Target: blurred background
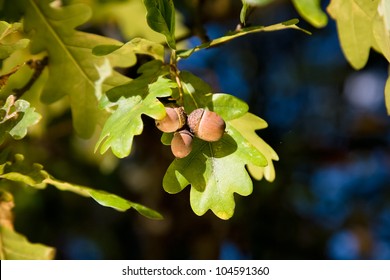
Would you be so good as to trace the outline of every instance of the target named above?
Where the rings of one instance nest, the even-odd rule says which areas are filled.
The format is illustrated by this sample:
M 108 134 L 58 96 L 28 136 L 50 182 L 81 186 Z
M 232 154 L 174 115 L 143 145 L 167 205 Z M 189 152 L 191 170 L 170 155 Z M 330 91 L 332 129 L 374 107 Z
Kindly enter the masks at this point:
M 23 190 L 23 195 L 16 196 L 15 228 L 33 241 L 57 247 L 57 259 L 390 259 L 390 118 L 386 112 L 383 94 L 388 65 L 384 58 L 372 51 L 367 67 L 360 71 L 354 71 L 347 63 L 340 48 L 334 21 L 330 20 L 325 28 L 317 29 L 302 21 L 298 25 L 312 32 L 311 36 L 295 30 L 253 34 L 236 40 L 217 48 L 201 51 L 179 64 L 181 70 L 188 70 L 208 81 L 216 92 L 226 92 L 241 98 L 250 104 L 250 111 L 266 120 L 270 126 L 257 133 L 274 148 L 281 160 L 275 163 L 276 179 L 273 183 L 255 181 L 252 195 L 245 197 L 236 196 L 236 213 L 229 221 L 222 221 L 209 212 L 200 218 L 191 211 L 189 200 L 189 186 L 179 194 L 169 196 L 162 188 L 162 177 L 173 158 L 168 147 L 160 144 L 160 134 L 152 120 L 145 118 L 145 129 L 143 135 L 136 137 L 133 152 L 128 158 L 118 161 L 109 154 L 98 158 L 91 155 L 96 138 L 89 141 L 79 139 L 72 132 L 70 113 L 66 111 L 52 118 L 45 134 L 28 140 L 34 142 L 37 149 L 29 152 L 56 178 L 107 190 L 160 211 L 166 219 L 160 221 L 150 220 L 131 210 L 123 214 L 101 206 L 91 200 L 51 188 L 41 191 Z M 200 43 L 199 38 L 189 36 L 204 28 L 209 38 L 216 38 L 235 28 L 239 22 L 241 0 L 183 0 L 174 2 L 180 14 L 178 31 L 189 47 Z M 85 2 L 93 7 L 94 17 L 83 29 L 126 41 L 138 35 L 155 40 L 156 33 L 143 29 L 145 14 L 140 0 L 115 1 L 102 0 L 98 1 L 63 1 L 68 2 Z M 299 17 L 290 1 L 279 0 L 256 10 L 249 19 L 253 25 L 268 25 Z M 135 78 L 137 66 L 127 72 Z M 321 1 L 324 9 L 330 1 Z

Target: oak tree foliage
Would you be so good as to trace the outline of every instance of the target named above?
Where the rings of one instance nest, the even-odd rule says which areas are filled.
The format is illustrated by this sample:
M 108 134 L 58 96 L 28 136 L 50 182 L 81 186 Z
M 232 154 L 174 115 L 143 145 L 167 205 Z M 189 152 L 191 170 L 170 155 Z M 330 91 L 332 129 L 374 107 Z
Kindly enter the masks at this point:
M 265 26 L 253 26 L 249 24 L 251 11 L 272 3 L 274 0 L 243 0 L 238 25 L 224 35 L 191 48 L 182 47 L 176 39 L 184 28 L 177 16 L 173 0 L 131 0 L 105 4 L 97 2 L 90 6 L 80 1 L 22 0 L 0 1 L 0 145 L 0 259 L 50 259 L 55 257 L 55 249 L 49 246 L 30 243 L 25 237 L 14 230 L 12 211 L 14 205 L 13 192 L 22 185 L 39 190 L 50 186 L 92 199 L 102 205 L 120 211 L 135 210 L 146 218 L 163 219 L 162 215 L 155 210 L 94 187 L 83 186 L 53 178 L 40 163 L 30 162 L 28 157 L 8 149 L 17 141 L 24 141 L 29 132 L 39 125 L 43 130 L 51 105 L 62 101 L 70 110 L 74 130 L 80 137 L 96 139 L 95 153 L 104 154 L 110 151 L 118 158 L 130 157 L 134 138 L 143 133 L 145 117 L 160 121 L 167 115 L 166 106 L 170 102 L 183 109 L 187 115 L 199 108 L 214 112 L 222 118 L 225 124 L 223 137 L 213 143 L 193 136 L 190 154 L 182 158 L 173 158 L 162 181 L 162 189 L 173 194 L 191 187 L 189 203 L 198 216 L 210 210 L 221 219 L 232 218 L 235 208 L 234 194 L 246 196 L 252 193 L 252 180 L 265 179 L 272 182 L 275 178 L 274 161 L 279 160 L 277 153 L 259 136 L 258 131 L 267 127 L 266 121 L 251 113 L 248 104 L 231 93 L 214 92 L 210 85 L 192 73 L 180 70 L 178 61 L 249 34 L 295 29 L 310 34 L 299 27 L 297 18 Z M 370 49 L 374 49 L 390 61 L 390 3 L 384 0 L 332 0 L 326 10 L 336 22 L 341 45 L 347 59 L 355 69 L 361 69 L 367 62 Z M 109 14 L 117 16 L 120 28 L 126 29 L 133 25 L 137 31 L 124 42 L 106 36 L 80 31 L 80 26 Z M 293 0 L 292 3 L 300 16 L 317 28 L 324 27 L 329 19 L 319 0 Z M 151 60 L 139 67 L 137 78 L 131 79 L 118 70 L 134 66 L 139 55 L 147 55 Z M 161 145 L 170 145 L 175 132 L 161 133 Z M 385 88 L 387 108 L 390 108 L 390 77 Z M 123 11 L 134 12 L 134 17 L 126 15 Z

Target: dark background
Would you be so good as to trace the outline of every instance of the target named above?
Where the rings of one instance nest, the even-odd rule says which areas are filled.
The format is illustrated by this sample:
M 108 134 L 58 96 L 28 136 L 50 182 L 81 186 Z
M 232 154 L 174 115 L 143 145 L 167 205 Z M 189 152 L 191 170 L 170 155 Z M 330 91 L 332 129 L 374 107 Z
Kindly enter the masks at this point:
M 270 127 L 257 133 L 274 148 L 281 160 L 275 163 L 276 178 L 274 182 L 254 181 L 254 192 L 248 197 L 236 196 L 236 213 L 229 221 L 222 221 L 209 212 L 200 218 L 192 212 L 189 202 L 189 187 L 179 194 L 171 195 L 164 192 L 161 184 L 165 171 L 173 158 L 168 147 L 161 145 L 160 136 L 152 120 L 146 118 L 144 134 L 136 138 L 133 153 L 107 175 L 74 151 L 75 136 L 70 133 L 48 133 L 36 145 L 51 156 L 45 167 L 55 177 L 107 190 L 160 211 L 166 219 L 160 221 L 150 220 L 131 210 L 123 214 L 101 206 L 91 200 L 51 188 L 38 192 L 30 190 L 30 199 L 17 201 L 15 227 L 32 241 L 57 247 L 57 259 L 390 259 L 390 189 L 389 118 L 386 112 L 383 94 L 388 65 L 384 58 L 372 51 L 367 67 L 357 72 L 348 65 L 340 48 L 334 21 L 330 20 L 326 28 L 316 29 L 303 21 L 298 25 L 311 31 L 311 36 L 295 30 L 249 35 L 217 48 L 201 51 L 179 64 L 180 70 L 189 70 L 208 81 L 216 92 L 226 92 L 241 98 L 249 103 L 251 112 L 266 120 Z M 201 21 L 209 38 L 216 38 L 235 28 L 239 21 L 240 1 L 210 1 L 198 1 L 204 5 L 192 14 L 186 1 L 175 1 L 189 28 Z M 257 10 L 249 19 L 252 24 L 268 25 L 298 17 L 290 1 L 275 1 L 275 4 Z M 50 125 L 51 131 L 71 131 L 69 113 L 54 120 Z M 188 44 L 199 44 L 199 38 L 191 38 Z M 136 69 L 130 69 L 129 73 L 133 75 Z M 323 1 L 324 8 L 330 1 Z

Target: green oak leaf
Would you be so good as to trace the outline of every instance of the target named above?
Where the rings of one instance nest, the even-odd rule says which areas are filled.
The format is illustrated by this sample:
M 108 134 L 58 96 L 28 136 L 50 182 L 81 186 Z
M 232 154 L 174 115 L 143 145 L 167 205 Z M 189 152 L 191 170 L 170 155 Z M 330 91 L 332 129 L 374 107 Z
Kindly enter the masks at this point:
M 246 24 L 246 20 L 248 16 L 250 8 L 253 7 L 258 7 L 266 5 L 274 1 L 275 0 L 242 0 L 243 7 L 242 8 L 240 14 L 240 19 L 241 23 Z
M 46 260 L 53 259 L 55 254 L 55 249 L 46 245 L 30 243 L 25 237 L 14 230 L 12 209 L 14 206 L 14 200 L 12 194 L 6 191 L 0 190 L 0 259 L 3 260 L 35 260 L 33 259 Z
M 53 186 L 62 191 L 69 191 L 85 197 L 89 197 L 93 199 L 102 206 L 110 207 L 118 211 L 125 211 L 132 208 L 139 212 L 143 216 L 153 219 L 160 219 L 163 217 L 159 213 L 145 206 L 130 201 L 102 190 L 99 190 L 84 186 L 61 181 L 53 177 L 44 170 L 42 165 L 38 164 L 30 164 L 25 161 L 23 155 L 17 154 L 14 160 L 10 161 L 6 161 L 0 164 L 0 178 L 15 182 L 23 183 L 31 187 L 39 189 L 44 189 L 48 184 Z
M 69 97 L 73 118 L 73 122 L 75 129 L 80 136 L 89 137 L 93 132 L 96 124 L 107 117 L 98 108 L 96 98 L 94 94 L 94 81 L 98 79 L 98 72 L 94 65 L 101 65 L 106 58 L 92 55 L 92 49 L 98 45 L 122 45 L 117 41 L 109 38 L 75 30 L 75 28 L 85 23 L 91 14 L 89 7 L 82 4 L 75 4 L 59 7 L 54 7 L 50 4 L 51 0 L 16 0 L 23 3 L 24 13 L 24 23 L 25 31 L 29 33 L 31 41 L 30 47 L 33 54 L 47 51 L 49 58 L 48 68 L 49 76 L 42 94 L 42 100 L 49 103 L 56 101 L 65 96 Z M 132 65 L 136 62 L 135 54 L 124 56 L 107 56 L 112 66 L 125 67 Z M 129 79 L 114 71 L 113 75 L 108 78 L 103 85 L 106 90 L 114 86 L 125 83 Z
M 228 219 L 233 215 L 235 206 L 234 197 L 234 193 L 246 196 L 252 192 L 253 185 L 250 177 L 245 167 L 247 166 L 266 167 L 269 163 L 264 155 L 269 153 L 268 146 L 264 145 L 264 141 L 254 133 L 254 130 L 264 127 L 265 122 L 261 119 L 249 113 L 247 113 L 242 116 L 232 120 L 227 121 L 226 132 L 222 139 L 216 142 L 207 142 L 194 138 L 193 147 L 191 152 L 187 157 L 180 159 L 175 159 L 169 167 L 163 179 L 163 187 L 169 193 L 177 193 L 184 189 L 187 185 L 191 185 L 190 198 L 191 207 L 197 215 L 202 215 L 210 210 L 221 219 Z M 238 126 L 238 124 L 246 124 L 243 126 Z M 221 108 L 219 105 L 214 107 Z
M 41 118 L 41 116 L 39 113 L 35 112 L 35 108 L 29 107 L 30 104 L 26 101 L 24 102 L 28 103 L 28 107 L 24 109 L 23 114 L 21 119 L 9 132 L 9 133 L 13 138 L 18 140 L 23 138 L 27 135 L 27 131 L 29 127 L 37 123 L 38 123 Z M 20 99 L 16 102 L 21 101 Z
M 379 2 L 376 16 L 373 23 L 373 32 L 375 40 L 377 45 L 376 50 L 384 55 L 386 59 L 390 62 L 390 2 L 383 0 Z
M 319 28 L 323 27 L 327 25 L 328 19 L 326 13 L 322 11 L 321 6 L 321 0 L 292 0 L 293 3 L 296 9 L 301 16 L 315 27 Z
M 10 24 L 4 21 L 0 21 L 0 60 L 6 59 L 8 57 L 16 50 L 25 48 L 28 45 L 29 41 L 28 39 L 21 37 L 22 24 L 17 22 Z
M 268 126 L 265 121 L 252 114 L 246 114 L 240 118 L 234 119 L 230 122 L 232 126 L 236 129 L 247 139 L 254 144 L 257 149 L 262 152 L 266 159 L 267 159 L 268 165 L 264 167 L 262 166 L 257 166 L 253 164 L 248 164 L 248 170 L 252 177 L 257 180 L 260 180 L 264 177 L 268 181 L 272 182 L 275 178 L 275 170 L 273 165 L 273 161 L 277 161 L 279 158 L 275 151 L 262 139 L 257 135 L 255 131 L 266 128 Z
M 139 38 L 135 38 L 125 44 L 121 45 L 104 45 L 96 46 L 93 50 L 93 54 L 100 56 L 107 55 L 115 52 L 119 53 L 117 50 L 121 49 L 120 55 L 128 55 L 133 53 L 149 55 L 155 59 L 162 61 L 164 61 L 164 46 L 158 43 L 153 42 L 145 39 Z
M 166 38 L 168 46 L 172 49 L 176 49 L 175 32 L 175 11 L 174 7 L 173 0 L 144 0 L 144 4 L 147 10 L 147 22 L 151 29 L 164 35 Z
M 390 76 L 389 76 L 386 83 L 385 88 L 385 102 L 387 110 L 387 112 L 390 116 Z
M 172 95 L 172 88 L 176 88 L 177 84 L 166 78 L 163 77 L 169 73 L 166 66 L 159 61 L 151 61 L 140 69 L 143 73 L 140 77 L 127 84 L 114 88 L 106 93 L 110 100 L 120 97 L 116 102 L 117 108 L 107 120 L 104 126 L 96 146 L 95 151 L 100 146 L 100 152 L 104 153 L 110 148 L 117 157 L 122 158 L 130 154 L 134 136 L 142 134 L 143 128 L 143 122 L 141 118 L 143 114 L 155 119 L 162 119 L 166 113 L 164 106 L 158 99 L 160 97 L 167 97 Z
M 179 58 L 187 58 L 195 52 L 212 47 L 218 46 L 218 45 L 226 43 L 234 39 L 247 35 L 254 33 L 265 32 L 269 32 L 290 29 L 294 29 L 302 31 L 308 34 L 312 34 L 311 33 L 301 28 L 296 25 L 299 21 L 298 19 L 293 19 L 288 21 L 268 26 L 256 26 L 243 28 L 234 32 L 230 32 L 224 36 L 218 38 L 202 44 L 191 49 L 187 50 L 181 50 L 177 53 Z
M 21 99 L 15 101 L 15 97 L 11 94 L 7 99 L 4 105 L 0 107 L 0 111 L 2 115 L 0 118 L 0 144 L 6 137 L 8 133 L 15 139 L 19 140 L 26 136 L 28 128 L 37 123 L 41 119 L 41 115 L 36 112 L 34 108 L 30 107 L 30 103 L 28 101 Z
M 187 71 L 180 72 L 180 78 L 183 90 L 183 105 L 187 113 L 189 113 L 198 108 L 206 108 L 219 114 L 225 121 L 240 117 L 248 111 L 249 107 L 245 102 L 232 95 L 223 93 L 212 93 L 212 89 L 208 84 L 198 77 Z
M 55 253 L 55 249 L 51 247 L 42 244 L 36 243 L 30 243 L 25 236 L 22 235 L 13 230 L 6 227 L 0 225 L 0 259 L 3 260 L 49 260 L 54 259 Z
M 349 63 L 357 70 L 362 68 L 366 65 L 371 47 L 378 48 L 373 31 L 373 23 L 377 16 L 379 0 L 366 1 L 360 0 L 332 0 L 327 8 L 328 11 L 332 18 L 336 20 L 338 33 L 342 49 Z

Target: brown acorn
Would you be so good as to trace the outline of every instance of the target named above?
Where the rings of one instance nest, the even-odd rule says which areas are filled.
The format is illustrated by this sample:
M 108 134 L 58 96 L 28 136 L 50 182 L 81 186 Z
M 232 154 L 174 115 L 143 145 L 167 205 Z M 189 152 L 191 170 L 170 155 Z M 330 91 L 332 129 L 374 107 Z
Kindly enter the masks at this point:
M 190 113 L 187 120 L 189 128 L 194 135 L 199 138 L 205 141 L 212 142 L 217 141 L 221 139 L 225 131 L 226 125 L 223 119 L 217 113 L 201 108 L 199 108 Z
M 192 148 L 193 135 L 187 130 L 183 130 L 175 132 L 171 142 L 171 148 L 173 155 L 177 158 L 183 158 L 185 157 L 191 152 Z
M 166 115 L 163 119 L 159 120 L 156 120 L 156 125 L 158 129 L 164 132 L 171 133 L 169 132 L 174 132 L 178 130 L 184 126 L 186 121 L 186 116 L 183 107 L 180 107 L 172 103 L 166 105 L 165 110 L 166 108 Z

